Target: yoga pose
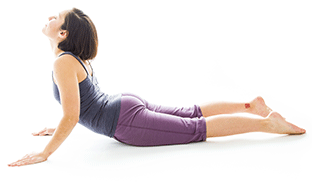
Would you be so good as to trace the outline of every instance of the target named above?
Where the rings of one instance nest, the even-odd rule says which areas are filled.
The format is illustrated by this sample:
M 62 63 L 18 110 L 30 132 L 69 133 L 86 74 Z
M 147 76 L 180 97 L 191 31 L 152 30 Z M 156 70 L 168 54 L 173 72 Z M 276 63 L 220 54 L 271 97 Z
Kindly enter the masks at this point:
M 46 161 L 51 154 L 63 143 L 78 122 L 96 133 L 102 134 L 127 144 L 137 146 L 154 146 L 159 145 L 182 144 L 193 142 L 205 141 L 209 137 L 225 136 L 250 132 L 262 132 L 282 134 L 302 134 L 306 131 L 288 122 L 278 113 L 271 110 L 265 103 L 262 97 L 258 97 L 249 102 L 235 103 L 220 102 L 181 108 L 156 105 L 150 103 L 136 95 L 127 93 L 114 95 L 107 95 L 100 91 L 98 83 L 89 61 L 96 57 L 98 42 L 96 29 L 90 18 L 80 10 L 75 8 L 71 10 L 63 11 L 59 15 L 50 17 L 42 32 L 49 38 L 52 50 L 56 58 L 53 71 L 53 83 L 55 99 L 63 106 L 63 117 L 56 129 L 45 129 L 37 133 L 33 133 L 34 136 L 52 135 L 51 140 L 42 152 L 27 155 L 22 159 L 8 165 L 11 166 L 22 166 Z M 233 115 L 233 113 L 248 113 L 257 115 L 262 117 L 253 117 Z

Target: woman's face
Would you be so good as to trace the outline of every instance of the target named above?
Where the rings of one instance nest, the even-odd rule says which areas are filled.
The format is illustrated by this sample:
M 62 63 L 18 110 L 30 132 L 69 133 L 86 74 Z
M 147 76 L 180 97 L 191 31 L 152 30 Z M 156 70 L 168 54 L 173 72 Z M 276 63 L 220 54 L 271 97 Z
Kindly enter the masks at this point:
M 52 16 L 48 18 L 49 22 L 43 27 L 42 31 L 48 38 L 53 40 L 57 40 L 61 38 L 62 38 L 62 33 L 64 33 L 64 30 L 61 30 L 61 26 L 62 26 L 65 20 L 65 18 L 67 11 L 62 11 L 64 12 L 58 13 L 60 14 L 56 16 Z

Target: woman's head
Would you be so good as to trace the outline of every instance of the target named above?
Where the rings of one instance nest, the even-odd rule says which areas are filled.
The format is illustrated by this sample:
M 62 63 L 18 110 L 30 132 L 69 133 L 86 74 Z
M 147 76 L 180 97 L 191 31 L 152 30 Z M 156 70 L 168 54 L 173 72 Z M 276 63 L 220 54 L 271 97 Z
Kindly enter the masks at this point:
M 64 51 L 69 51 L 79 57 L 83 60 L 89 60 L 94 58 L 97 54 L 98 40 L 96 28 L 90 18 L 86 15 L 79 9 L 73 8 L 72 10 L 60 12 L 59 16 L 49 18 L 49 22 L 43 30 L 43 33 L 49 37 L 49 38 L 58 42 L 58 48 Z

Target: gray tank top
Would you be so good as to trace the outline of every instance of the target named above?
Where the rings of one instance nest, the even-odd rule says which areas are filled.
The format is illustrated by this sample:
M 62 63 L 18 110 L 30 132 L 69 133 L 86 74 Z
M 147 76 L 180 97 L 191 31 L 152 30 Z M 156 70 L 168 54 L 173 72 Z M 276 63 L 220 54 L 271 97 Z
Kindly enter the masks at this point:
M 113 137 L 116 129 L 117 123 L 119 117 L 121 101 L 121 94 L 115 95 L 110 96 L 101 92 L 96 78 L 93 73 L 92 77 L 88 72 L 82 61 L 76 56 L 70 52 L 65 52 L 61 54 L 60 53 L 59 57 L 65 54 L 69 54 L 76 58 L 81 64 L 87 73 L 87 78 L 79 83 L 80 97 L 80 112 L 79 123 L 93 131 L 99 134 L 103 134 L 110 137 Z M 53 90 L 55 99 L 61 104 L 59 92 L 57 85 L 53 82 Z

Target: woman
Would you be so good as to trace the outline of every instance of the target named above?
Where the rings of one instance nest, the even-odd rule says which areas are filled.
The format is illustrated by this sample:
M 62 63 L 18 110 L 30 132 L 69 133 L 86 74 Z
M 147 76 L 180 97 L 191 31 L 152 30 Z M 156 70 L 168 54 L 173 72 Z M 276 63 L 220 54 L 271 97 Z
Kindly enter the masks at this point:
M 109 96 L 100 91 L 93 71 L 89 61 L 96 57 L 98 42 L 96 29 L 89 17 L 79 10 L 75 9 L 61 12 L 58 16 L 50 17 L 49 22 L 42 30 L 45 35 L 49 38 L 53 52 L 56 58 L 54 65 L 53 74 L 54 94 L 56 99 L 61 103 L 63 110 L 63 116 L 57 128 L 55 129 L 45 129 L 37 133 L 33 133 L 34 136 L 54 135 L 51 140 L 42 152 L 28 155 L 8 166 L 19 166 L 32 164 L 46 161 L 51 154 L 57 149 L 68 136 L 78 122 L 95 132 L 114 138 L 119 141 L 130 145 L 141 146 L 148 146 L 178 144 L 194 142 L 205 141 L 207 137 L 214 137 L 231 135 L 250 132 L 263 132 L 283 134 L 302 134 L 307 131 L 287 122 L 279 113 L 273 111 L 267 106 L 262 98 L 258 97 L 247 103 L 214 103 L 184 108 L 165 107 L 154 105 L 135 95 L 131 94 L 121 94 Z M 249 113 L 261 116 L 260 118 L 232 115 L 229 114 L 242 112 Z

